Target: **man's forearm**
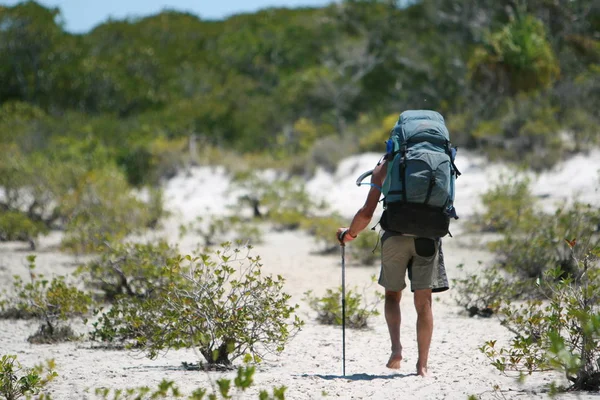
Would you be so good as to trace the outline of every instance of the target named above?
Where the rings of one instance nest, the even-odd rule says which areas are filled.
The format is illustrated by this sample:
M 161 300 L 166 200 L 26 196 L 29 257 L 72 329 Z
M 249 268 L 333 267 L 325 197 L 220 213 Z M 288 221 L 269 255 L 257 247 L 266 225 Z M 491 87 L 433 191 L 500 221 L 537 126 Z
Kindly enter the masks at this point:
M 349 233 L 352 237 L 356 237 L 359 233 L 367 227 L 370 222 L 372 218 L 372 213 L 368 213 L 364 208 L 361 208 L 355 215 L 349 227 Z

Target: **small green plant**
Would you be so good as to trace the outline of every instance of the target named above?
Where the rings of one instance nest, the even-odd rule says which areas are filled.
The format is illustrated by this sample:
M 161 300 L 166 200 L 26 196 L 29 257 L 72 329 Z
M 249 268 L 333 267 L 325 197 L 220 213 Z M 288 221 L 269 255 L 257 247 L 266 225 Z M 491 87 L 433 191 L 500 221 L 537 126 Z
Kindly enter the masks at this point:
M 303 182 L 299 179 L 268 179 L 261 177 L 256 173 L 244 172 L 234 176 L 231 184 L 232 190 L 238 193 L 238 204 L 236 208 L 237 212 L 250 205 L 253 217 L 263 218 L 272 223 L 277 230 L 294 230 L 300 227 L 304 219 L 310 216 L 316 211 L 324 208 L 324 204 L 314 201 L 307 191 Z
M 302 321 L 294 314 L 296 307 L 288 304 L 290 296 L 282 291 L 284 282 L 283 277 L 262 276 L 260 258 L 250 255 L 251 247 L 233 248 L 227 243 L 213 253 L 203 253 L 168 259 L 164 273 L 178 278 L 144 298 L 121 297 L 108 312 L 101 315 L 92 332 L 92 339 L 115 343 L 123 343 L 129 348 L 136 348 L 153 358 L 164 350 L 182 348 L 196 348 L 208 364 L 229 365 L 237 358 L 249 354 L 256 361 L 260 361 L 266 354 L 282 352 L 287 341 L 302 327 Z
M 577 268 L 566 277 L 561 267 L 548 271 L 539 284 L 546 287 L 545 293 L 549 293 L 547 301 L 531 300 L 519 306 L 508 304 L 500 310 L 502 322 L 516 335 L 507 348 L 496 348 L 496 341 L 492 340 L 485 343 L 480 349 L 500 372 L 513 371 L 530 374 L 536 371 L 554 369 L 561 371 L 572 384 L 569 390 L 583 390 L 596 391 L 600 389 L 600 366 L 598 362 L 600 355 L 600 269 L 597 262 L 600 250 L 597 248 L 580 259 L 572 252 Z M 572 251 L 577 241 L 565 240 Z
M 600 237 L 596 234 L 600 221 L 600 211 L 590 205 L 576 203 L 569 207 L 560 208 L 552 215 L 537 213 L 505 233 L 503 238 L 490 244 L 490 249 L 497 254 L 498 263 L 509 272 L 514 274 L 521 279 L 529 280 L 533 289 L 536 280 L 542 277 L 545 272 L 559 266 L 564 274 L 569 274 L 574 270 L 578 268 L 572 255 L 573 251 L 576 258 L 581 258 L 590 250 L 600 245 Z M 580 241 L 575 249 L 571 249 L 561 238 L 569 238 L 578 237 Z
M 3 355 L 0 359 L 0 397 L 9 400 L 15 400 L 24 396 L 30 399 L 34 394 L 39 399 L 50 399 L 50 396 L 42 392 L 46 385 L 58 375 L 54 370 L 55 364 L 53 360 L 48 360 L 45 365 L 41 364 L 30 368 L 23 367 L 17 359 L 17 355 Z
M 498 183 L 480 197 L 485 207 L 485 212 L 476 215 L 471 223 L 473 227 L 479 230 L 489 232 L 505 232 L 509 229 L 513 229 L 521 224 L 534 214 L 535 200 L 529 188 L 529 180 L 525 178 L 503 177 Z
M 103 400 L 140 400 L 164 398 L 184 398 L 190 400 L 201 400 L 205 399 L 210 400 L 231 399 L 240 396 L 253 386 L 254 382 L 255 366 L 242 366 L 237 369 L 237 375 L 233 380 L 225 378 L 218 379 L 215 385 L 212 385 L 212 392 L 204 388 L 199 388 L 195 390 L 188 396 L 184 395 L 173 381 L 164 380 L 159 383 L 157 388 L 153 389 L 147 386 L 143 387 L 126 389 L 125 390 L 119 389 L 97 388 L 94 393 L 99 398 Z M 281 386 L 272 388 L 272 394 L 265 390 L 260 390 L 257 396 L 258 400 L 285 400 L 285 396 L 286 386 Z
M 24 241 L 29 243 L 31 250 L 35 250 L 36 244 L 36 240 L 40 235 L 48 234 L 48 229 L 44 223 L 39 221 L 34 221 L 24 213 L 16 211 L 0 211 L 0 241 Z
M 132 233 L 143 230 L 155 220 L 157 215 L 149 216 L 146 204 L 135 197 L 123 173 L 115 167 L 110 165 L 98 170 L 93 170 L 82 176 L 76 187 L 67 194 L 62 200 L 61 211 L 66 217 L 66 231 L 62 243 L 64 249 L 77 253 L 91 253 L 100 250 L 104 250 L 105 243 L 120 240 Z M 153 213 L 156 213 L 157 204 L 153 204 Z
M 27 284 L 18 276 L 14 276 L 13 289 L 14 295 L 10 296 L 5 293 L 0 303 L 1 316 L 5 318 L 12 318 L 16 317 L 41 319 L 42 323 L 37 333 L 27 339 L 33 343 L 50 343 L 75 339 L 75 335 L 69 326 L 60 324 L 73 317 L 86 315 L 91 304 L 91 296 L 66 283 L 64 277 L 56 277 L 51 280 L 45 279 L 44 275 L 35 273 L 35 256 L 31 255 L 27 257 L 30 280 Z
M 317 297 L 313 295 L 312 291 L 305 292 L 304 300 L 308 302 L 310 308 L 317 312 L 317 321 L 322 324 L 331 325 L 342 325 L 342 286 L 335 289 L 327 289 L 326 294 L 322 297 Z M 369 317 L 379 315 L 377 308 L 383 297 L 380 293 L 376 293 L 376 301 L 370 304 L 365 304 L 362 294 L 356 293 L 356 288 L 353 290 L 346 290 L 345 297 L 345 306 L 346 326 L 355 329 L 364 329 L 368 327 L 368 321 Z M 373 281 L 376 278 L 372 277 Z
M 76 274 L 82 277 L 87 286 L 94 290 L 100 290 L 103 294 L 103 300 L 111 302 L 121 295 L 136 297 L 147 297 L 151 292 L 164 287 L 172 281 L 173 277 L 164 273 L 168 260 L 178 255 L 178 249 L 163 241 L 159 241 L 155 243 L 124 243 L 106 244 L 106 250 L 100 257 L 81 266 L 77 269 Z
M 511 298 L 517 296 L 515 292 L 519 290 L 517 282 L 509 281 L 506 277 L 502 276 L 499 270 L 494 267 L 485 268 L 478 274 L 472 274 L 462 279 L 452 279 L 453 283 L 456 303 L 465 309 L 469 316 L 489 317 L 496 313 L 501 304 L 502 300 Z M 462 268 L 462 264 L 457 267 Z

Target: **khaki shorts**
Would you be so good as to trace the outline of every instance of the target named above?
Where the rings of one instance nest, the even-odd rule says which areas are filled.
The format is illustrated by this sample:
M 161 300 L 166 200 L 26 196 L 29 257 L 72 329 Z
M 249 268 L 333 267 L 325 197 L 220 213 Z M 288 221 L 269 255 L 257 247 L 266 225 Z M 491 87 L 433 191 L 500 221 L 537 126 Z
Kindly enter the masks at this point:
M 385 232 L 382 237 L 382 265 L 379 280 L 379 284 L 389 291 L 400 292 L 406 287 L 405 277 L 408 269 L 411 284 L 411 290 L 430 289 L 434 288 L 434 271 L 437 271 L 438 263 L 439 240 L 424 238 L 418 238 L 393 234 Z

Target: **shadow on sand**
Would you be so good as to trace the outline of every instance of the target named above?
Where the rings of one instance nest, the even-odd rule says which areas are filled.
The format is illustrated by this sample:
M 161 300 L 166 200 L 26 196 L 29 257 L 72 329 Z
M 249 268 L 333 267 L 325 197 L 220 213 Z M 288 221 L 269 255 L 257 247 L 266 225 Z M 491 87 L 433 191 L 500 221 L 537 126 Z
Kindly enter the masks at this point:
M 363 374 L 341 375 L 332 375 L 310 374 L 304 374 L 299 376 L 304 377 L 315 377 L 327 380 L 343 379 L 347 380 L 356 381 L 370 381 L 378 379 L 390 379 L 403 378 L 411 376 L 417 376 L 417 373 L 407 374 L 378 375 L 362 373 Z

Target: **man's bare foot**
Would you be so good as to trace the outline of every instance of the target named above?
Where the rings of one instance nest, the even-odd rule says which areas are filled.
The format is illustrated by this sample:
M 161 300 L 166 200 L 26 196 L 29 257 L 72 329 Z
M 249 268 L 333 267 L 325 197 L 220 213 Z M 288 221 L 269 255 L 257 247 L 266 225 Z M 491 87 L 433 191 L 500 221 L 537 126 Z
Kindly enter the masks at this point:
M 393 351 L 386 366 L 387 367 L 391 369 L 399 369 L 401 364 L 402 356 L 402 350 L 400 349 L 401 350 Z
M 417 374 L 422 377 L 427 377 L 428 375 L 428 370 L 426 366 L 421 366 L 419 362 L 416 363 Z

